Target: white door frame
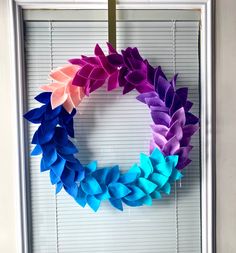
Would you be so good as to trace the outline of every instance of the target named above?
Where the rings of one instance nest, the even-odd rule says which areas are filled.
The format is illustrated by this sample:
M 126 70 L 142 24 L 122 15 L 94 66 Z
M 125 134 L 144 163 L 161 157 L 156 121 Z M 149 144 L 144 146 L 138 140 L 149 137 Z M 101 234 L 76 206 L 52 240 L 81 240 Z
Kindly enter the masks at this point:
M 215 253 L 215 186 L 214 145 L 213 132 L 214 128 L 213 121 L 214 119 L 212 94 L 214 90 L 212 79 L 213 75 L 212 68 L 212 51 L 213 47 L 212 40 L 213 25 L 212 18 L 212 0 L 134 0 L 117 0 L 117 9 L 151 9 L 168 10 L 172 9 L 185 10 L 197 9 L 201 11 L 200 47 L 201 45 L 200 60 L 201 102 L 201 185 L 201 202 L 202 248 L 202 253 Z M 25 81 L 24 78 L 24 60 L 22 34 L 22 9 L 107 9 L 107 0 L 87 1 L 65 0 L 50 0 L 52 1 L 42 0 L 38 1 L 34 0 L 9 0 L 10 4 L 11 18 L 12 64 L 15 94 L 15 106 L 14 110 L 15 116 L 15 123 L 18 139 L 18 156 L 16 160 L 16 166 L 18 169 L 18 186 L 19 192 L 18 196 L 19 220 L 18 236 L 20 245 L 19 250 L 20 253 L 30 253 L 30 226 L 28 217 L 27 204 L 29 201 L 26 194 L 27 174 L 24 169 L 27 168 L 27 159 L 25 159 L 25 153 L 26 147 L 24 139 L 24 123 L 23 118 L 24 106 L 23 99 Z

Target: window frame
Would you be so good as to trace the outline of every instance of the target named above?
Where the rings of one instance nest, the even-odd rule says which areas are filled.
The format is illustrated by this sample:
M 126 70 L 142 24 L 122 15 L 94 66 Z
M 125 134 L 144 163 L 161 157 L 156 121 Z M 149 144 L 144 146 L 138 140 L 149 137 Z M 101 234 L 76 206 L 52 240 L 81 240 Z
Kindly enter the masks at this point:
M 186 10 L 197 9 L 201 11 L 200 44 L 200 57 L 201 105 L 201 127 L 200 131 L 201 145 L 201 231 L 202 253 L 213 253 L 216 251 L 215 246 L 215 168 L 214 162 L 215 160 L 214 149 L 215 145 L 214 130 L 214 94 L 212 62 L 213 62 L 213 50 L 214 46 L 212 42 L 213 33 L 212 10 L 213 0 L 163 0 L 143 1 L 139 0 L 133 1 L 117 0 L 117 9 L 145 9 L 168 10 Z M 23 9 L 107 9 L 107 1 L 81 1 L 78 3 L 72 0 L 51 0 L 50 2 L 46 0 L 37 1 L 33 0 L 10 0 L 12 52 L 12 62 L 15 102 L 14 114 L 18 146 L 18 150 L 16 162 L 18 185 L 19 192 L 18 197 L 19 229 L 18 227 L 19 249 L 19 253 L 30 253 L 31 234 L 30 213 L 28 209 L 28 205 L 30 198 L 28 191 L 28 176 L 26 171 L 28 160 L 26 156 L 28 149 L 24 136 L 25 123 L 22 116 L 25 110 L 24 95 L 25 74 L 24 63 L 23 21 L 22 14 Z

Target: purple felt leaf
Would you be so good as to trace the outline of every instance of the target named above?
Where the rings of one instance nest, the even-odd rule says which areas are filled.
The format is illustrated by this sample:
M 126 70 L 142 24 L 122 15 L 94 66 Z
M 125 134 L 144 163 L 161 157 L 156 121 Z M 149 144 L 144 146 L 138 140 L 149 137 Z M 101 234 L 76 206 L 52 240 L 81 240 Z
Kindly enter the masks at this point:
M 132 84 L 128 82 L 127 83 L 124 88 L 123 92 L 123 96 L 124 95 L 134 89 L 135 89 L 135 86 Z
M 153 131 L 154 132 L 158 133 L 164 136 L 166 135 L 169 129 L 167 129 L 169 128 L 163 125 L 161 125 L 151 124 L 151 127 Z
M 174 88 L 171 86 L 170 86 L 165 95 L 165 100 L 164 98 L 166 106 L 169 107 L 171 106 L 173 100 L 174 94 Z
M 89 87 L 89 91 L 90 93 L 96 90 L 102 86 L 105 82 L 105 80 L 91 80 L 90 83 Z M 87 92 L 86 95 L 88 95 Z
M 157 95 L 158 94 L 154 91 L 151 92 L 143 93 L 137 96 L 136 99 L 140 101 L 141 102 L 146 103 L 146 99 L 149 98 L 155 98 Z
M 108 62 L 114 66 L 118 67 L 122 65 L 123 63 L 123 57 L 119 54 L 111 54 L 107 56 Z
M 112 74 L 115 70 L 116 72 L 116 68 L 109 63 L 106 56 L 99 56 L 99 59 L 101 64 L 104 69 L 109 75 Z
M 183 106 L 185 105 L 187 100 L 188 94 L 188 88 L 184 87 L 182 88 L 180 88 L 176 90 L 176 92 L 180 98 L 181 101 Z
M 180 147 L 180 144 L 177 138 L 176 137 L 175 135 L 174 137 L 173 137 L 169 140 L 168 141 L 165 145 L 162 150 L 165 155 L 171 155 L 175 154 Z
M 170 83 L 174 89 L 176 86 L 177 79 L 178 75 L 178 74 L 179 73 L 175 74 L 170 82 Z
M 164 106 L 155 106 L 151 105 L 150 107 L 151 111 L 163 112 L 168 113 L 169 110 L 170 109 Z
M 94 66 L 98 66 L 99 65 L 99 61 L 98 61 L 97 57 L 91 57 L 83 56 L 83 61 L 89 64 Z
M 164 147 L 167 142 L 166 138 L 162 135 L 158 133 L 154 132 L 153 131 L 153 135 L 152 133 L 153 137 L 154 143 L 161 149 Z
M 163 103 L 163 99 L 162 101 L 156 93 L 156 96 L 154 97 L 148 98 L 148 96 L 145 100 L 146 104 L 150 107 L 151 106 L 157 106 L 166 107 L 164 101 Z
M 147 62 L 149 61 L 146 61 L 147 75 L 147 80 L 150 84 L 154 85 L 154 75 L 155 71 L 153 67 Z
M 196 125 L 187 125 L 183 127 L 183 132 L 184 136 L 189 137 L 191 137 L 199 128 L 198 124 L 194 124 Z
M 170 83 L 165 79 L 161 76 L 160 75 L 157 81 L 155 81 L 155 89 L 159 95 L 159 97 L 163 100 L 164 100 L 166 92 L 167 92 L 170 86 Z
M 94 50 L 94 54 L 97 56 L 105 56 L 104 52 L 103 51 L 99 45 L 97 43 Z
M 174 122 L 171 126 L 166 136 L 167 139 L 171 139 L 173 136 L 177 136 L 176 137 L 179 142 L 182 138 L 183 136 L 183 133 L 181 125 L 179 121 L 178 120 Z
M 145 79 L 145 74 L 142 72 L 138 70 L 134 70 L 136 71 L 133 71 L 127 74 L 127 76 L 125 77 L 127 81 L 131 83 L 132 84 L 136 85 L 144 81 Z
M 174 94 L 171 107 L 170 108 L 170 114 L 173 115 L 176 111 L 182 107 L 182 103 L 181 100 L 177 94 Z
M 188 159 L 184 160 L 186 161 L 177 164 L 177 169 L 180 170 L 181 170 L 191 163 L 192 160 Z
M 71 64 L 76 65 L 83 66 L 87 63 L 81 59 L 76 58 L 73 58 L 68 60 Z
M 108 42 L 106 43 L 108 48 L 109 54 L 117 54 L 117 52 L 111 44 L 111 43 Z
M 194 115 L 191 113 L 187 112 L 186 115 L 186 125 L 191 124 L 195 124 L 199 122 L 199 118 Z
M 118 82 L 119 80 L 119 86 L 121 87 L 125 87 L 126 83 L 127 85 L 127 81 L 124 77 L 128 74 L 128 69 L 126 67 L 122 67 L 119 71 Z
M 167 113 L 161 112 L 151 111 L 151 115 L 153 120 L 155 124 L 159 124 L 164 125 L 168 127 L 170 123 L 171 118 L 170 117 Z
M 118 77 L 119 73 L 120 72 L 116 71 L 111 75 L 110 76 L 108 80 L 108 91 L 110 91 L 118 87 L 119 86 L 118 81 Z
M 135 47 L 134 47 L 131 52 L 132 57 L 135 59 L 140 60 L 138 61 L 143 61 L 143 59 L 140 55 L 138 49 Z
M 146 81 L 141 83 L 137 85 L 135 86 L 137 87 L 135 87 L 138 92 L 142 94 L 143 93 L 150 92 L 154 90 L 153 86 L 152 86 L 148 83 Z
M 181 125 L 183 127 L 185 125 L 186 121 L 185 112 L 183 107 L 182 107 L 176 111 L 172 116 L 170 124 L 171 126 L 174 122 L 178 121 Z
M 89 77 L 92 79 L 99 80 L 97 79 L 101 80 L 105 80 L 108 76 L 107 74 L 102 67 L 95 67 L 97 68 L 93 68 Z
M 186 101 L 186 103 L 184 107 L 185 111 L 187 112 L 192 108 L 193 104 L 191 101 Z

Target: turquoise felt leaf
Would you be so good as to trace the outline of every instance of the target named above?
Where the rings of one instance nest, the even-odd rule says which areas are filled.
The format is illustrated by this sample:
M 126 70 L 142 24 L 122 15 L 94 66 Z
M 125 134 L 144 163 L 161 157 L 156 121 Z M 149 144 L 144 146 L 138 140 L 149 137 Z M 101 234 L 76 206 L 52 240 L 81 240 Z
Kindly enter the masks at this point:
M 170 160 L 169 162 L 165 162 L 157 164 L 155 167 L 157 171 L 168 178 L 171 175 L 173 167 L 173 164 Z
M 141 169 L 143 172 L 145 178 L 149 178 L 148 177 L 153 171 L 153 167 L 151 162 L 148 156 L 142 153 L 140 155 L 140 163 Z
M 147 194 L 143 192 L 145 191 L 143 191 L 138 187 L 134 185 L 130 186 L 129 188 L 131 191 L 131 193 L 124 198 L 129 201 L 134 201 L 138 200 L 142 198 Z
M 138 186 L 147 194 L 149 194 L 154 191 L 157 187 L 158 186 L 154 183 L 145 178 L 141 178 L 141 176 L 138 180 Z
M 131 192 L 129 188 L 123 184 L 121 183 L 112 183 L 110 184 L 109 184 L 108 188 L 110 193 L 113 198 L 122 198 L 129 194 Z
M 109 169 L 108 168 L 104 168 L 102 169 L 98 169 L 92 173 L 92 176 L 96 178 L 98 182 L 99 181 L 101 184 L 105 184 L 106 183 L 106 179 L 109 172 Z
M 161 188 L 161 192 L 162 191 L 167 194 L 170 194 L 171 190 L 171 187 L 169 183 L 167 183 Z
M 137 179 L 138 175 L 137 173 L 128 172 L 120 176 L 119 181 L 120 182 L 124 184 L 128 184 L 132 183 Z
M 175 168 L 172 172 L 171 177 L 170 176 L 171 181 L 175 181 L 179 180 L 184 176 L 180 173 L 182 172 L 180 172 L 176 169 Z
M 175 167 L 176 167 L 178 163 L 179 158 L 178 155 L 173 155 L 169 156 L 166 156 L 165 160 L 167 161 L 165 162 L 172 162 L 174 168 Z
M 102 189 L 101 189 L 100 185 L 95 178 L 91 176 L 87 176 L 81 183 L 81 186 L 85 193 L 92 195 L 97 194 L 98 194 L 102 193 Z
M 100 185 L 102 189 L 102 193 L 95 195 L 97 199 L 102 200 L 106 200 L 110 198 L 111 197 L 110 194 L 106 185 Z
M 143 204 L 150 206 L 152 205 L 152 199 L 150 195 L 146 195 L 145 198 L 144 196 L 142 200 Z
M 80 206 L 85 207 L 85 206 L 87 202 L 87 194 L 83 191 L 81 187 L 79 187 L 77 195 L 75 198 L 76 201 Z
M 150 176 L 150 180 L 155 183 L 158 187 L 159 188 L 163 187 L 163 185 L 165 185 L 168 180 L 168 177 L 165 176 L 161 174 L 155 173 L 154 173 Z
M 161 193 L 157 190 L 151 193 L 151 197 L 154 199 L 161 199 L 162 198 Z
M 141 169 L 140 168 L 137 164 L 133 164 L 131 168 L 129 169 L 128 173 L 133 173 L 137 174 L 138 178 L 141 174 Z
M 157 148 L 155 148 L 151 154 L 150 156 L 151 160 L 152 160 L 156 163 L 160 163 L 165 162 L 165 159 L 161 151 Z
M 97 166 L 97 161 L 93 161 L 89 163 L 86 167 L 87 168 L 89 172 L 94 172 L 96 170 Z
M 96 198 L 96 197 L 89 195 L 87 197 L 87 202 L 88 204 L 93 210 L 94 211 L 96 212 L 98 209 L 100 205 L 101 201 Z

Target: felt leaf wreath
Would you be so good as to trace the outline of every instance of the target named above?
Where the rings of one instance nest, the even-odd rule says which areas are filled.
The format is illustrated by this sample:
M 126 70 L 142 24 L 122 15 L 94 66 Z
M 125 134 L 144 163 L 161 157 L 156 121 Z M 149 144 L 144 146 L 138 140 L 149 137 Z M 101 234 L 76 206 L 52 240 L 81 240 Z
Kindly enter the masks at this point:
M 148 61 L 141 57 L 137 48 L 127 48 L 119 53 L 108 43 L 109 54 L 105 55 L 100 46 L 96 45 L 93 57 L 84 56 L 80 58 L 70 59 L 68 64 L 51 72 L 50 77 L 53 82 L 42 87 L 44 91 L 34 98 L 41 103 L 41 107 L 30 110 L 24 116 L 28 121 L 39 125 L 32 139 L 32 144 L 36 144 L 31 155 L 42 155 L 40 168 L 41 172 L 49 171 L 51 183 L 56 186 L 56 193 L 60 192 L 62 188 L 75 199 L 77 203 L 83 207 L 87 204 L 96 212 L 102 201 L 107 199 L 113 207 L 123 211 L 123 204 L 134 206 L 151 205 L 153 199 L 160 199 L 163 194 L 171 194 L 171 184 L 182 177 L 181 170 L 190 163 L 189 154 L 192 148 L 190 144 L 191 137 L 199 128 L 199 119 L 190 112 L 193 103 L 188 100 L 188 88 L 176 88 L 177 74 L 169 82 L 160 66 L 155 68 L 150 65 Z M 96 90 L 106 83 L 108 92 L 120 86 L 125 94 L 136 88 L 139 94 L 137 99 L 149 107 L 153 122 L 151 126 L 152 136 L 150 143 L 150 155 L 140 154 L 140 162 L 131 166 L 127 172 L 121 172 L 118 165 L 108 168 L 97 168 L 97 162 L 93 161 L 87 165 L 82 165 L 75 155 L 78 150 L 71 140 L 74 136 L 73 118 L 76 114 L 76 108 L 85 96 Z

